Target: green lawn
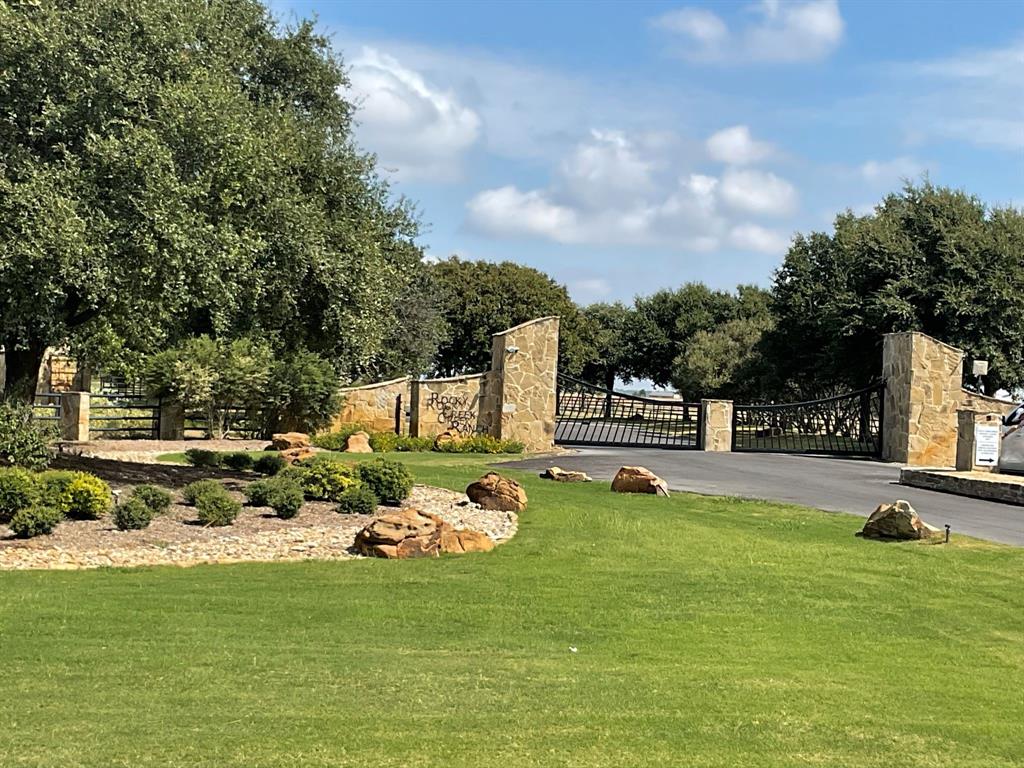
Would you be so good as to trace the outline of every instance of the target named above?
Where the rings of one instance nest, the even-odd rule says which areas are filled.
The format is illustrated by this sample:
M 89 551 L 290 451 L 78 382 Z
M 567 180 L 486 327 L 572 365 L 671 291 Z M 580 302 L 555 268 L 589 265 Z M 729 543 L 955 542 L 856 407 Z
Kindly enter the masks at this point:
M 0 574 L 0 724 L 0 766 L 449 766 L 466 768 L 536 766 L 947 766 L 989 768 L 1024 764 L 1024 551 L 955 538 L 953 545 L 883 544 L 854 538 L 858 519 L 771 504 L 681 495 L 668 499 L 612 495 L 604 483 L 566 487 L 523 475 L 531 500 L 517 537 L 491 554 L 404 562 L 378 561 Z M 420 480 L 461 489 L 491 457 L 406 453 Z

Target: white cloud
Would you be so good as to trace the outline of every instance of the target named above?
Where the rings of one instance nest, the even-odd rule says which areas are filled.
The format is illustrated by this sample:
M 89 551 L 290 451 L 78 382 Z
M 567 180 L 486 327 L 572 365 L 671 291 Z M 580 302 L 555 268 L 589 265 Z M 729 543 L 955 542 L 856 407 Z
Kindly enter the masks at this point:
M 723 175 L 720 188 L 721 196 L 726 204 L 738 211 L 755 214 L 779 216 L 790 214 L 796 210 L 798 202 L 797 193 L 793 185 L 772 173 L 753 170 L 728 169 Z
M 706 142 L 707 150 L 712 159 L 724 163 L 736 165 L 744 165 L 756 162 L 770 156 L 773 150 L 769 143 L 757 141 L 752 137 L 749 127 L 745 125 L 738 125 L 723 129 L 711 135 Z
M 685 58 L 698 61 L 732 63 L 763 62 L 791 62 L 819 60 L 831 54 L 842 41 L 844 26 L 837 0 L 806 0 L 802 2 L 781 2 L 777 0 L 762 0 L 748 8 L 756 18 L 734 32 L 718 15 L 704 9 L 686 7 L 669 12 L 653 20 L 656 27 L 682 38 L 684 45 L 675 51 Z
M 551 202 L 543 191 L 537 190 L 522 192 L 512 185 L 482 192 L 469 201 L 467 205 L 471 222 L 477 228 L 490 234 L 502 236 L 526 234 L 565 243 L 580 242 L 575 210 Z
M 461 103 L 453 92 L 429 84 L 421 74 L 401 64 L 397 59 L 372 48 L 363 48 L 361 55 L 352 61 L 350 70 L 351 94 L 359 103 L 357 134 L 362 144 L 379 155 L 383 166 L 394 169 L 399 178 L 427 178 L 437 181 L 451 180 L 459 176 L 461 155 L 478 141 L 481 130 L 481 119 L 475 111 Z
M 577 302 L 585 304 L 601 300 L 612 293 L 612 286 L 606 278 L 589 277 L 570 280 L 567 285 L 571 295 Z
M 790 243 L 790 238 L 781 232 L 763 227 L 759 225 L 747 223 L 734 226 L 729 234 L 729 241 L 735 248 L 771 255 L 780 255 L 785 253 Z
M 885 161 L 870 160 L 862 164 L 858 170 L 863 179 L 869 182 L 890 186 L 906 179 L 915 180 L 928 170 L 926 166 L 913 158 L 904 156 Z

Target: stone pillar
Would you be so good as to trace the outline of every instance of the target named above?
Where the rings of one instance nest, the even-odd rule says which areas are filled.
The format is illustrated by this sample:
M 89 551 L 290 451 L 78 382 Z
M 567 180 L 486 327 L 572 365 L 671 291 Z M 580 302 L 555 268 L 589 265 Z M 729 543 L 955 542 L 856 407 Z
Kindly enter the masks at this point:
M 975 464 L 975 451 L 976 447 L 975 436 L 975 425 L 982 424 L 998 428 L 1000 424 L 1000 418 L 997 414 L 989 412 L 985 413 L 967 409 L 957 411 L 958 421 L 958 435 L 956 447 L 956 470 L 961 471 L 977 471 L 990 472 L 998 469 L 998 464 L 992 465 L 981 465 Z
M 883 459 L 915 466 L 952 467 L 956 462 L 957 414 L 962 398 L 962 351 L 918 332 L 885 334 L 883 345 L 883 377 L 886 382 L 882 424 Z
M 90 392 L 63 392 L 61 396 L 61 438 L 70 441 L 89 441 L 90 423 Z
M 732 448 L 733 402 L 728 400 L 705 399 L 700 402 L 701 434 L 700 451 L 730 452 Z
M 523 442 L 527 451 L 549 450 L 554 446 L 559 317 L 545 317 L 525 323 L 492 336 L 492 377 L 490 383 L 494 385 L 495 437 Z
M 161 401 L 159 415 L 159 432 L 158 436 L 160 440 L 177 441 L 184 439 L 185 419 L 185 412 L 184 407 L 179 401 Z

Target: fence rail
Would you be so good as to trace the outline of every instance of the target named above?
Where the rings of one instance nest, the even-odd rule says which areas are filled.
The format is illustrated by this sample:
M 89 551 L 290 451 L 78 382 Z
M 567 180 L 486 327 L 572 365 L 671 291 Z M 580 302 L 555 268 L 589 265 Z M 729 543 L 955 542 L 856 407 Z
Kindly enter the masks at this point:
M 33 403 L 32 411 L 34 419 L 41 422 L 54 423 L 59 423 L 61 419 L 61 394 L 54 392 L 38 393 Z
M 115 438 L 158 438 L 160 430 L 160 403 L 142 395 L 112 394 L 95 394 L 91 396 L 89 432 L 92 438 L 94 434 L 108 439 Z

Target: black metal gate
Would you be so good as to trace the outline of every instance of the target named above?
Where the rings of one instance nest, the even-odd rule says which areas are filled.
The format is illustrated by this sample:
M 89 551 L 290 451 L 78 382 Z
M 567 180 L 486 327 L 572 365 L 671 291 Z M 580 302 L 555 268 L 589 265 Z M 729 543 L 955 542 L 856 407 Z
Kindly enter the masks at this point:
M 883 382 L 858 391 L 819 400 L 785 404 L 735 405 L 733 409 L 732 451 L 751 451 L 880 457 L 882 452 L 882 423 L 885 386 Z
M 700 445 L 701 418 L 699 404 L 666 399 L 644 397 L 617 392 L 599 387 L 560 373 L 557 378 L 555 443 L 566 445 L 581 445 L 639 447 L 654 447 L 674 449 L 698 449 Z

